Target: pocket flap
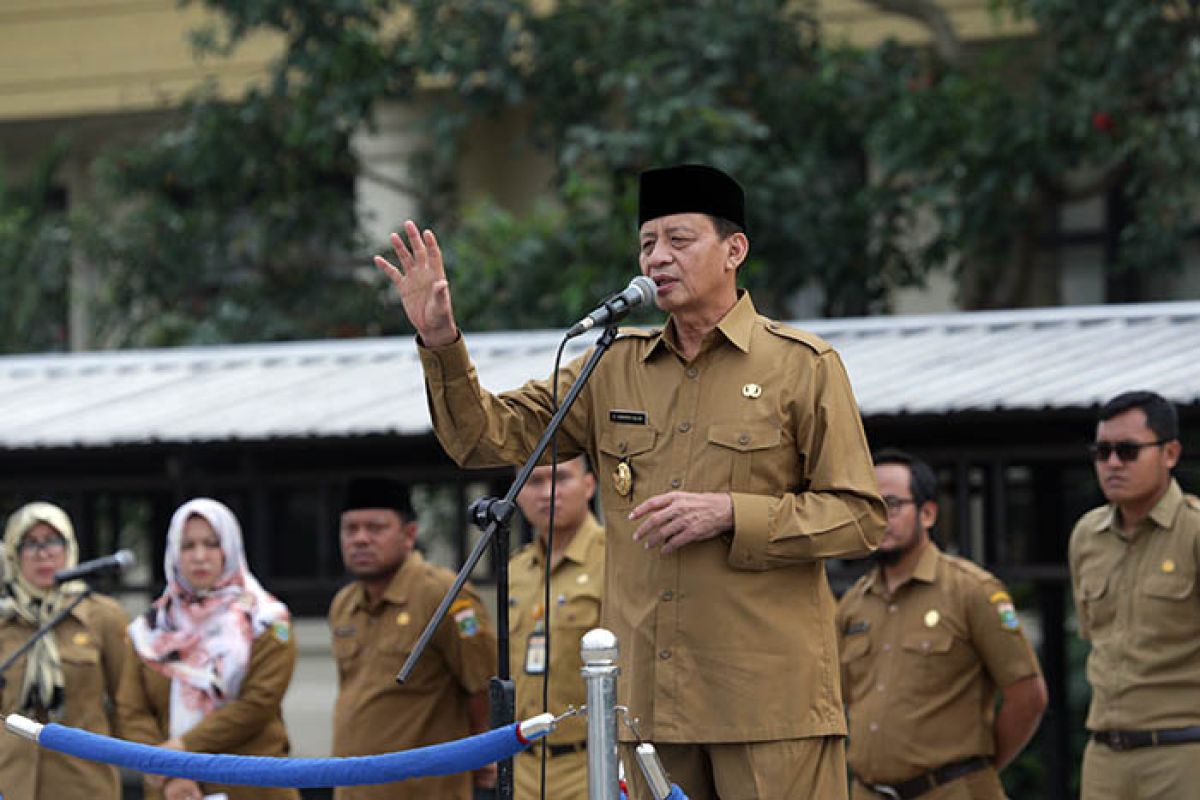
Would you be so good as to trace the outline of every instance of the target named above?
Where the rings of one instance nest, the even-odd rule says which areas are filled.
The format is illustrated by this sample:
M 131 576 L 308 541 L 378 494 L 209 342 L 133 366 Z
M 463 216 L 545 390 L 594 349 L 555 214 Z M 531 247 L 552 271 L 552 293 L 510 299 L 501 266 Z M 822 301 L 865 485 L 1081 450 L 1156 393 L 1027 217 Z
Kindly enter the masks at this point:
M 1085 575 L 1081 577 L 1079 590 L 1081 600 L 1088 602 L 1098 600 L 1106 594 L 1108 585 L 1108 580 L 1106 576 Z
M 840 657 L 841 663 L 846 664 L 853 662 L 863 657 L 869 653 L 870 649 L 870 638 L 864 633 L 860 633 L 851 635 L 842 639 Z
M 723 423 L 710 426 L 707 439 L 713 444 L 739 451 L 751 451 L 778 447 L 782 438 L 781 430 L 776 426 L 759 423 Z
M 651 450 L 654 446 L 656 435 L 654 430 L 648 427 L 639 427 L 624 429 L 608 429 L 601 432 L 598 445 L 600 451 L 617 458 L 634 456 Z
M 929 655 L 936 654 L 944 654 L 950 651 L 954 642 L 953 635 L 945 631 L 924 631 L 914 634 L 910 634 L 903 640 L 901 645 L 904 650 L 911 652 Z
M 1191 596 L 1194 591 L 1195 582 L 1192 576 L 1173 574 L 1158 573 L 1149 576 L 1142 582 L 1142 589 L 1145 594 L 1162 599 L 1175 600 L 1184 600 Z

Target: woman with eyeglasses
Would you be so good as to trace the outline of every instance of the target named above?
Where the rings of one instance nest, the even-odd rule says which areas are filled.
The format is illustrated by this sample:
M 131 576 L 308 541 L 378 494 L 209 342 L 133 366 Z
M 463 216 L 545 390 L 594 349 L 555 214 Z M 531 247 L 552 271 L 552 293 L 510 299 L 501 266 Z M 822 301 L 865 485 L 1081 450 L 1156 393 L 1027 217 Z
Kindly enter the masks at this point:
M 185 503 L 174 514 L 169 525 L 164 562 L 167 587 L 151 608 L 129 626 L 130 649 L 117 698 L 120 732 L 125 739 L 191 752 L 265 756 L 286 756 L 290 747 L 280 708 L 295 666 L 296 648 L 287 607 L 263 589 L 247 567 L 240 524 L 230 509 L 214 499 L 198 498 Z M 209 794 L 224 793 L 231 800 L 300 800 L 294 789 L 225 786 L 159 776 L 146 776 L 146 797 L 170 800 L 199 800 Z
M 41 501 L 22 506 L 7 520 L 0 557 L 0 660 L 6 659 L 30 639 L 34 631 L 70 607 L 70 611 L 5 672 L 0 700 L 2 714 L 16 713 L 41 722 L 55 722 L 108 736 L 114 730 L 113 703 L 122 670 L 127 615 L 114 599 L 92 593 L 73 606 L 87 588 L 80 580 L 57 584 L 54 573 L 77 565 L 78 549 L 71 520 L 61 508 Z M 117 800 L 122 793 L 116 768 L 42 749 L 20 737 L 0 733 L 0 792 L 6 800 L 55 800 L 78 797 Z

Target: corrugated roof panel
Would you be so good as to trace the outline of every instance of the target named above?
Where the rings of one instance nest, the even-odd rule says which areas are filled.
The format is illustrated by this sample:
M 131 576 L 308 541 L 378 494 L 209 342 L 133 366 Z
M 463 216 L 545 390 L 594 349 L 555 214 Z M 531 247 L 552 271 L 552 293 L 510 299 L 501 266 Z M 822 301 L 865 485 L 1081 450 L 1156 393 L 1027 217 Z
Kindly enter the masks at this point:
M 406 337 L 59 355 L 26 355 L 0 358 L 0 447 L 35 448 L 157 442 L 198 442 L 428 433 L 430 426 L 420 365 L 413 339 Z M 1180 403 L 1200 404 L 1200 303 L 1192 302 L 795 322 L 825 338 L 841 352 L 865 415 L 940 414 L 979 410 L 1031 410 L 1090 407 L 1129 388 L 1151 388 Z M 499 392 L 549 375 L 561 333 L 537 331 L 467 335 L 467 343 L 484 386 Z M 571 341 L 563 363 L 585 351 L 591 337 Z

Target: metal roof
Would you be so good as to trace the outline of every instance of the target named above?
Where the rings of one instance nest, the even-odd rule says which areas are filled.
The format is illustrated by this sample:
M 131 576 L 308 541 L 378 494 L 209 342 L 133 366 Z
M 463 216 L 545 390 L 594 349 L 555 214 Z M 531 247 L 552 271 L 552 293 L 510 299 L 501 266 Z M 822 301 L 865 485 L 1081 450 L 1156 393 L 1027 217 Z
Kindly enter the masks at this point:
M 13 449 L 383 435 L 418 435 L 431 431 L 420 366 L 412 337 L 1 357 L 0 362 L 0 447 Z M 843 356 L 864 415 L 945 414 L 972 411 L 1027 411 L 1089 407 L 1130 388 L 1150 388 L 1181 404 L 1200 404 L 1200 302 L 1166 303 L 804 321 L 791 323 L 826 338 Z M 484 386 L 497 392 L 550 373 L 560 331 L 467 333 L 468 345 Z M 573 340 L 565 358 L 581 353 L 591 342 L 591 336 Z

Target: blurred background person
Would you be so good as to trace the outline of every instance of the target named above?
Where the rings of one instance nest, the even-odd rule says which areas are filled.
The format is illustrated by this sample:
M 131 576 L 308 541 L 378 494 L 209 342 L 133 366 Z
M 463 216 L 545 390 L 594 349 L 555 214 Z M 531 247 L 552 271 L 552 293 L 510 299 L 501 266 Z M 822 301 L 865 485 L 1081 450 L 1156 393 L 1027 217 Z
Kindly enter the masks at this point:
M 6 671 L 0 705 L 3 714 L 17 713 L 40 722 L 55 722 L 104 735 L 113 733 L 111 710 L 121 674 L 127 616 L 114 599 L 95 594 L 87 597 Z M 49 503 L 37 502 L 20 507 L 7 521 L 0 560 L 0 659 L 6 658 L 28 640 L 37 629 L 79 598 L 87 586 L 79 580 L 56 585 L 55 572 L 77 565 L 78 549 L 71 520 L 63 510 Z M 76 797 L 111 800 L 122 796 L 117 769 L 46 750 L 19 736 L 0 734 L 0 792 L 6 800 L 57 800 Z
M 218 501 L 201 497 L 185 503 L 172 515 L 164 558 L 167 587 L 150 609 L 129 626 L 130 646 L 117 698 L 120 735 L 129 740 L 192 752 L 271 756 L 286 756 L 290 748 L 280 705 L 291 679 L 297 655 L 287 607 L 263 589 L 247 567 L 240 525 L 231 510 Z M 289 789 L 198 784 L 187 779 L 146 776 L 146 797 L 170 800 L 198 800 L 208 793 L 225 792 L 231 800 L 299 800 L 299 792 Z
M 516 717 L 521 720 L 542 713 L 544 687 L 549 669 L 548 710 L 558 715 L 572 705 L 579 709 L 586 704 L 586 690 L 581 674 L 580 640 L 587 631 L 600 625 L 605 546 L 604 531 L 588 507 L 597 485 L 584 455 L 556 465 L 536 467 L 515 501 L 535 531 L 535 540 L 518 552 L 510 561 L 510 671 L 516 687 Z M 586 718 L 575 717 L 563 720 L 546 741 L 546 797 L 555 800 L 587 800 Z M 514 765 L 515 798 L 532 800 L 540 795 L 542 742 L 517 755 Z M 546 604 L 546 564 L 553 477 L 554 533 L 550 553 L 550 601 Z

